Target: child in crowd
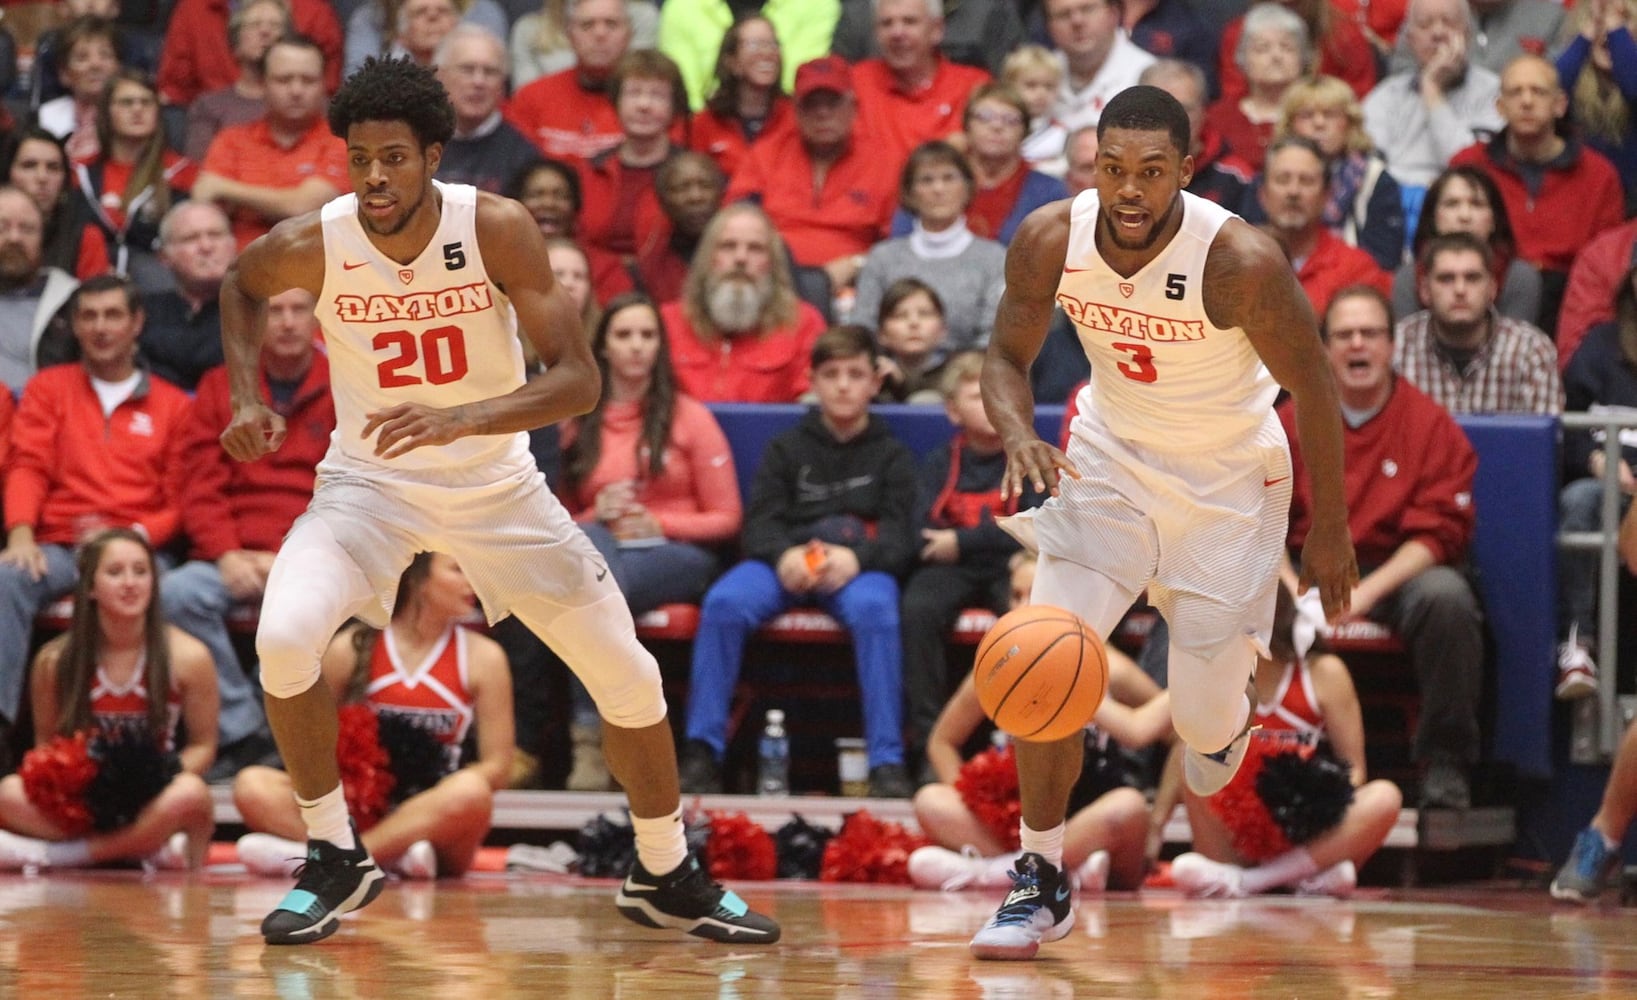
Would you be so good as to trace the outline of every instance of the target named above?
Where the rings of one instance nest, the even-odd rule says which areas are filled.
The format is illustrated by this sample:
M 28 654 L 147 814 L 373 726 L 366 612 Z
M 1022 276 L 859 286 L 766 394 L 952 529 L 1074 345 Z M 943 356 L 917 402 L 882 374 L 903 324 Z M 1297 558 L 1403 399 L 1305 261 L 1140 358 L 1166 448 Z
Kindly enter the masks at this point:
M 320 664 L 338 704 L 364 702 L 378 718 L 421 728 L 441 752 L 432 773 L 416 776 L 393 772 L 399 782 L 410 776 L 429 785 L 400 802 L 358 838 L 383 867 L 411 880 L 461 874 L 468 870 L 491 825 L 493 794 L 507 785 L 514 745 L 512 686 L 506 656 L 496 641 L 460 626 L 476 609 L 475 594 L 457 562 L 448 555 L 421 552 L 401 576 L 390 625 L 382 631 L 357 623 L 342 629 L 329 644 Z M 251 832 L 238 842 L 239 859 L 256 875 L 288 878 L 303 860 L 306 834 L 287 773 L 256 765 L 239 772 L 233 787 L 235 804 Z M 462 745 L 475 725 L 477 761 L 461 767 Z
M 1008 608 L 1010 577 L 1007 558 L 1018 552 L 1020 544 L 996 524 L 995 519 L 1038 504 L 1042 497 L 1032 492 L 1004 502 L 998 493 L 1007 462 L 1002 443 L 984 411 L 979 382 L 985 355 L 970 350 L 953 356 L 941 372 L 944 408 L 956 430 L 947 447 L 931 451 L 922 462 L 916 500 L 918 564 L 905 583 L 901 618 L 906 702 L 911 761 L 920 769 L 918 784 L 938 780 L 919 750 L 924 747 L 949 693 L 950 683 L 945 644 L 947 634 L 964 608 L 985 605 L 998 613 Z
M 217 740 L 218 693 L 214 663 L 204 644 L 162 620 L 156 598 L 157 578 L 154 554 L 144 535 L 120 527 L 98 533 L 79 549 L 73 616 L 68 632 L 48 642 L 35 657 L 30 678 L 30 699 L 37 745 L 81 733 L 157 740 L 159 752 L 176 754 L 181 770 L 124 825 L 83 834 L 65 829 L 29 799 L 21 773 L 0 778 L 0 822 L 8 832 L 0 832 L 0 870 L 85 866 L 120 861 L 144 861 L 164 870 L 199 868 L 214 826 L 210 793 L 202 777 L 214 759 Z M 151 697 L 155 691 L 166 692 L 160 704 Z M 94 817 L 99 804 L 86 802 Z M 186 742 L 177 745 L 179 726 Z
M 1109 691 L 1086 733 L 1086 754 L 1080 779 L 1072 793 L 1064 841 L 1064 862 L 1084 891 L 1100 891 L 1110 885 L 1126 889 L 1137 888 L 1144 872 L 1149 813 L 1143 793 L 1130 784 L 1120 747 L 1143 747 L 1170 737 L 1169 697 L 1122 652 L 1104 644 L 1109 667 Z M 914 799 L 917 821 L 935 845 L 916 850 L 909 859 L 909 874 L 917 887 L 932 889 L 996 888 L 1012 885 L 1008 872 L 1019 856 L 967 804 L 957 786 L 962 767 L 961 750 L 986 721 L 969 673 L 938 717 L 925 754 L 937 780 L 920 788 Z M 1019 551 L 1010 562 L 1009 585 L 1012 608 L 1028 604 L 1036 564 L 1033 555 Z
M 1061 179 L 1066 171 L 1065 149 L 1067 130 L 1053 118 L 1051 111 L 1058 95 L 1064 68 L 1056 55 L 1040 45 L 1026 44 L 1012 50 L 1003 63 L 1000 82 L 1009 86 L 1018 93 L 1029 113 L 1029 123 L 1022 147 L 1023 158 L 1030 168 Z
M 902 278 L 892 283 L 883 295 L 877 317 L 881 352 L 875 364 L 883 386 L 877 398 L 882 402 L 937 403 L 944 399 L 939 387 L 942 368 L 935 362 L 946 336 L 944 305 L 935 290 L 917 278 Z
M 866 328 L 843 325 L 822 333 L 811 351 L 812 386 L 819 403 L 797 425 L 773 438 L 762 456 L 746 510 L 741 546 L 746 558 L 716 581 L 705 596 L 693 648 L 680 774 L 684 794 L 722 791 L 721 764 L 729 736 L 729 710 L 749 634 L 770 618 L 796 605 L 818 606 L 838 619 L 851 633 L 858 673 L 872 796 L 907 798 L 911 792 L 902 746 L 902 667 L 898 578 L 914 559 L 912 533 L 915 469 L 912 453 L 869 408 L 881 385 L 875 342 Z

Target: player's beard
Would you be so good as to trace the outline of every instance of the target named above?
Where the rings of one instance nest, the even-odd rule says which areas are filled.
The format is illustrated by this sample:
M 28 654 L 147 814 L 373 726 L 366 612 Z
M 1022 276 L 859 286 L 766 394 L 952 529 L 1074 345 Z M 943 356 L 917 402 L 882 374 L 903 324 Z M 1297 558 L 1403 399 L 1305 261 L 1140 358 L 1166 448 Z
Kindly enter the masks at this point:
M 706 291 L 706 310 L 712 324 L 724 333 L 739 334 L 757 331 L 771 293 L 771 281 L 770 277 L 753 278 L 739 271 L 709 281 Z
M 1126 251 L 1141 251 L 1149 249 L 1155 244 L 1160 234 L 1167 226 L 1181 201 L 1180 195 L 1174 197 L 1164 213 L 1154 218 L 1146 235 L 1138 240 L 1127 240 L 1115 222 L 1112 212 L 1106 210 L 1102 213 L 1105 229 L 1111 241 L 1118 249 Z
M 361 216 L 363 222 L 372 234 L 385 237 L 394 236 L 403 230 L 423 205 L 426 197 L 426 190 L 424 186 L 418 199 L 405 209 L 397 221 L 386 228 L 381 227 L 367 215 Z

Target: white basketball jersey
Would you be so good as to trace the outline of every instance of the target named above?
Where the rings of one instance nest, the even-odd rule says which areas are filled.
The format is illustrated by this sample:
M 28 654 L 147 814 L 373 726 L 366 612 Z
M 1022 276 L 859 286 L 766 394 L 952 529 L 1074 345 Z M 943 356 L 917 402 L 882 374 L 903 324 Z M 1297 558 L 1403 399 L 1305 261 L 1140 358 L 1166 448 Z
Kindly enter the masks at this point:
M 374 456 L 374 440 L 359 437 L 368 413 L 408 401 L 446 408 L 504 395 L 524 384 L 524 364 L 510 301 L 487 275 L 476 233 L 476 188 L 433 182 L 442 199 L 439 226 L 417 259 L 402 265 L 382 254 L 369 239 L 358 218 L 356 194 L 348 194 L 328 202 L 321 211 L 326 273 L 317 309 L 328 353 L 337 422 L 330 449 L 357 463 L 403 474 L 436 469 L 446 483 L 451 473 L 474 482 L 488 482 L 509 472 L 534 468 L 525 434 L 467 436 L 444 446 L 418 448 L 389 460 Z
M 1214 237 L 1234 213 L 1185 192 L 1181 194 L 1182 226 L 1158 256 L 1130 278 L 1122 278 L 1102 258 L 1096 244 L 1099 204 L 1095 188 L 1078 195 L 1071 205 L 1068 247 L 1056 301 L 1073 321 L 1091 366 L 1091 381 L 1078 399 L 1079 412 L 1124 440 L 1166 451 L 1191 451 L 1249 438 L 1262 428 L 1279 389 L 1241 328 L 1219 329 L 1207 317 L 1202 297 L 1205 262 Z

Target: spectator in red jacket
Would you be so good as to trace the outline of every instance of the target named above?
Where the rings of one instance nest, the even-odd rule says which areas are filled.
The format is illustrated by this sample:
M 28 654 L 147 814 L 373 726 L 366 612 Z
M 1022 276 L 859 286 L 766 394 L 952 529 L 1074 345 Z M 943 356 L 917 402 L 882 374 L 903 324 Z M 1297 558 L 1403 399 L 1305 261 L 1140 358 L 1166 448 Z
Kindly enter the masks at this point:
M 290 31 L 289 12 L 283 0 L 249 0 L 237 6 L 227 22 L 228 44 L 238 68 L 237 78 L 227 85 L 202 93 L 187 104 L 186 130 L 182 153 L 195 163 L 201 163 L 215 134 L 227 126 L 250 123 L 261 118 L 265 111 L 265 83 L 263 63 L 266 52 L 276 40 Z
M 1577 255 L 1570 271 L 1558 320 L 1557 343 L 1559 368 L 1564 371 L 1586 334 L 1594 325 L 1614 318 L 1613 304 L 1626 274 L 1632 266 L 1637 266 L 1637 218 L 1602 233 L 1590 241 Z
M 682 298 L 664 305 L 661 311 L 680 390 L 699 401 L 794 402 L 809 388 L 809 354 L 826 325 L 818 312 L 796 296 L 783 242 L 766 215 L 752 204 L 732 204 L 721 209 L 706 228 L 684 286 Z
M 182 106 L 190 104 L 196 96 L 234 84 L 241 72 L 228 38 L 235 6 L 230 0 L 179 0 L 172 11 L 164 43 L 158 78 L 161 94 L 167 104 Z M 295 31 L 314 40 L 323 54 L 325 89 L 332 94 L 340 85 L 343 53 L 342 30 L 333 5 L 323 0 L 289 0 L 290 21 Z
M 1323 313 L 1335 291 L 1360 282 L 1379 289 L 1385 294 L 1390 290 L 1392 276 L 1380 268 L 1367 252 L 1347 245 L 1325 225 L 1324 216 L 1330 184 L 1326 160 L 1313 141 L 1294 135 L 1277 140 L 1270 149 L 1258 199 L 1268 221 L 1263 228 L 1276 238 L 1291 261 L 1301 285 L 1317 313 Z
M 1492 140 L 1467 147 L 1455 155 L 1451 165 L 1477 164 L 1490 174 L 1502 193 L 1517 241 L 1519 256 L 1541 270 L 1544 290 L 1540 320 L 1545 333 L 1553 334 L 1568 272 L 1577 251 L 1597 235 L 1622 223 L 1624 216 L 1624 192 L 1617 172 L 1603 155 L 1585 146 L 1578 138 L 1560 135 L 1556 125 L 1567 109 L 1567 97 L 1561 88 L 1554 65 L 1540 56 L 1526 55 L 1514 59 L 1503 72 L 1498 107 L 1507 124 Z
M 1332 297 L 1321 327 L 1344 411 L 1345 489 L 1350 530 L 1362 572 L 1345 619 L 1372 620 L 1389 625 L 1403 638 L 1423 702 L 1411 755 L 1423 768 L 1421 807 L 1465 808 L 1471 803 L 1466 769 L 1477 759 L 1480 743 L 1477 711 L 1481 691 L 1483 648 L 1482 617 L 1477 598 L 1461 570 L 1474 529 L 1472 486 L 1478 460 L 1463 431 L 1445 409 L 1393 372 L 1394 320 L 1386 295 L 1371 286 L 1350 286 Z M 1291 440 L 1294 488 L 1288 544 L 1297 558 L 1311 524 L 1312 500 L 1308 478 L 1294 432 L 1295 408 L 1287 401 L 1278 411 Z M 1287 584 L 1295 585 L 1295 574 L 1287 565 Z
M 689 146 L 710 156 L 725 176 L 732 177 L 753 143 L 762 136 L 790 126 L 793 121 L 793 103 L 781 88 L 782 52 L 771 21 L 756 13 L 738 19 L 725 33 L 715 70 L 716 86 L 693 121 L 689 136 Z
M 1226 94 L 1206 111 L 1206 121 L 1227 143 L 1229 148 L 1257 171 L 1263 167 L 1266 152 L 1275 135 L 1286 93 L 1310 71 L 1313 63 L 1313 42 L 1303 19 L 1289 7 L 1269 0 L 1251 7 L 1239 24 L 1243 26 L 1232 59 L 1242 72 L 1243 90 L 1235 94 Z
M 29 380 L 14 418 L 12 463 L 5 484 L 6 547 L 0 551 L 0 703 L 1 729 L 17 721 L 33 618 L 46 602 L 72 590 L 76 582 L 75 547 L 104 528 L 134 526 L 158 548 L 168 544 L 178 531 L 180 514 L 175 488 L 176 450 L 188 402 L 185 393 L 136 366 L 136 342 L 143 318 L 135 285 L 123 276 L 100 275 L 79 286 L 71 302 L 70 322 L 81 353 L 81 362 L 44 369 Z
M 621 140 L 620 126 L 607 88 L 615 66 L 629 49 L 632 28 L 624 0 L 577 0 L 568 19 L 568 37 L 576 62 L 568 68 L 535 80 L 517 91 L 506 111 L 508 119 L 548 157 L 589 159 L 619 144 Z
M 945 30 L 942 4 L 933 0 L 878 0 L 874 5 L 874 34 L 879 57 L 860 60 L 852 70 L 861 130 L 882 144 L 875 152 L 899 170 L 912 150 L 925 141 L 947 138 L 962 130 L 962 119 L 970 92 L 992 79 L 986 70 L 950 61 L 939 49 Z
M 1362 100 L 1376 84 L 1378 75 L 1375 53 L 1358 24 L 1332 7 L 1332 0 L 1280 0 L 1304 21 L 1311 44 L 1318 50 L 1318 62 L 1313 71 L 1342 78 Z M 1228 24 L 1222 34 L 1218 57 L 1220 92 L 1223 99 L 1233 100 L 1244 95 L 1249 88 L 1244 73 L 1235 57 L 1239 49 L 1245 18 L 1241 16 Z
M 287 436 L 279 449 L 251 463 L 233 462 L 221 448 L 217 437 L 233 416 L 226 369 L 218 366 L 204 376 L 180 432 L 182 528 L 191 542 L 190 561 L 162 575 L 161 602 L 167 620 L 205 643 L 214 658 L 220 694 L 220 749 L 210 776 L 224 779 L 274 750 L 251 675 L 242 666 L 228 632 L 226 617 L 233 604 L 258 606 L 272 561 L 285 534 L 312 498 L 316 466 L 327 450 L 336 421 L 325 356 L 315 350 L 315 301 L 309 292 L 295 288 L 269 299 L 261 359 L 261 390 L 264 400 L 286 420 Z

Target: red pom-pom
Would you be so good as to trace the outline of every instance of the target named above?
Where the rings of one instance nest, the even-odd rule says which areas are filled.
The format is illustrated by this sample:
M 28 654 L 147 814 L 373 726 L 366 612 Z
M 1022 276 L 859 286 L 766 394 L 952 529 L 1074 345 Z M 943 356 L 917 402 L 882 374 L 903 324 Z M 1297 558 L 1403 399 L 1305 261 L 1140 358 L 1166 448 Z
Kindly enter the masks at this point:
M 954 786 L 968 810 L 994 834 L 1010 852 L 1020 848 L 1021 807 L 1019 785 L 1014 748 L 1009 744 L 1002 748 L 989 748 L 963 764 Z
M 390 797 L 395 781 L 387 752 L 381 747 L 376 715 L 366 704 L 356 703 L 340 707 L 337 757 L 343 789 L 349 811 L 359 831 L 371 829 L 390 809 Z
M 92 814 L 86 803 L 86 791 L 98 775 L 99 765 L 89 754 L 89 734 L 83 731 L 70 736 L 58 736 L 28 751 L 23 758 L 19 773 L 28 800 L 67 837 L 80 837 L 92 828 Z
M 1270 812 L 1257 790 L 1257 778 L 1268 756 L 1292 751 L 1292 744 L 1287 741 L 1262 737 L 1260 733 L 1253 733 L 1240 769 L 1227 786 L 1206 800 L 1208 807 L 1227 827 L 1234 850 L 1245 862 L 1253 864 L 1268 860 L 1290 851 L 1293 846 Z
M 862 809 L 846 817 L 840 831 L 826 845 L 820 876 L 821 881 L 911 885 L 907 870 L 909 853 L 930 843 L 924 836 L 909 833 L 901 824 L 879 821 Z
M 710 877 L 719 880 L 770 880 L 777 876 L 777 855 L 773 839 L 760 825 L 750 820 L 745 813 L 708 812 L 710 831 L 704 852 Z

